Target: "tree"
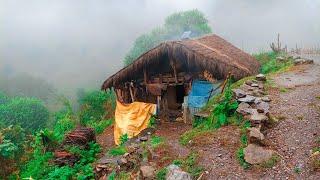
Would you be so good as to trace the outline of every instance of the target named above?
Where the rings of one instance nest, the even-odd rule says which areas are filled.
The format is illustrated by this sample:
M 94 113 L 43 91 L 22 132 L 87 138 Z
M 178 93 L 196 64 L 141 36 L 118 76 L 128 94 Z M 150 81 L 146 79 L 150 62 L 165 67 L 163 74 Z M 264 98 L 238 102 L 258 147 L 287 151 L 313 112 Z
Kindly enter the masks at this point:
M 212 31 L 209 25 L 208 26 L 208 21 L 205 17 L 203 13 L 196 9 L 194 10 L 186 11 L 175 13 L 167 17 L 163 26 L 155 28 L 150 32 L 142 35 L 137 38 L 134 42 L 133 46 L 125 56 L 124 61 L 125 66 L 130 64 L 141 55 L 147 51 L 155 47 L 162 42 L 168 40 L 174 40 L 179 39 L 184 32 L 189 31 L 191 32 L 190 37 L 198 37 L 205 34 L 211 33 Z

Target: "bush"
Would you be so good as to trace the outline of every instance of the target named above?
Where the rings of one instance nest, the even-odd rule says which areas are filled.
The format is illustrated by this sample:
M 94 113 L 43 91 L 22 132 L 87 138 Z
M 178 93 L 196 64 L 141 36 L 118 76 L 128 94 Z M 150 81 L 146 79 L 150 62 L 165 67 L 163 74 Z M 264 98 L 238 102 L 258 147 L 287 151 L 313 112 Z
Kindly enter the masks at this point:
M 81 106 L 80 116 L 80 123 L 83 125 L 87 125 L 91 127 L 92 127 L 97 124 L 96 123 L 112 117 L 115 109 L 115 96 L 113 92 L 109 91 L 105 92 L 106 91 L 99 91 L 95 90 L 95 91 L 82 92 L 78 100 Z
M 41 101 L 37 99 L 33 98 L 27 98 L 17 97 L 12 99 L 8 102 L 8 103 L 0 105 L 0 121 L 5 122 L 3 123 L 7 126 L 14 124 L 16 125 L 20 125 L 23 127 L 27 130 L 32 131 L 45 127 L 46 124 L 49 118 L 49 113 L 47 109 Z

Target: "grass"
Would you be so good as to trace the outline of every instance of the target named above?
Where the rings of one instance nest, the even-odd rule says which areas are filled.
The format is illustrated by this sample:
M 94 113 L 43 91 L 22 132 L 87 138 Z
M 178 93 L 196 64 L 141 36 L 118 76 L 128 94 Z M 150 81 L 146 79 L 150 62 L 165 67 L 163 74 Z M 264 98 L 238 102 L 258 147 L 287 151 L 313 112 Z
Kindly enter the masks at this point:
M 173 161 L 173 165 L 174 164 L 180 167 L 187 172 L 190 173 L 191 176 L 196 179 L 196 178 L 200 176 L 204 169 L 204 168 L 198 165 L 197 166 L 198 155 L 199 157 L 198 153 L 195 152 L 191 152 L 185 159 L 178 159 Z
M 274 167 L 277 163 L 278 162 L 279 162 L 281 158 L 279 157 L 281 156 L 274 154 L 276 155 L 274 155 L 267 161 L 266 161 L 260 165 L 261 167 L 266 168 L 270 168 Z
M 159 170 L 156 172 L 156 179 L 159 180 L 165 180 L 166 178 L 166 176 L 168 172 L 167 168 L 163 168 Z
M 118 147 L 111 148 L 108 152 L 109 155 L 113 156 L 117 156 L 125 154 L 127 152 L 125 147 L 123 146 L 116 146 Z
M 247 163 L 244 158 L 244 149 L 245 148 L 241 147 L 237 150 L 236 155 L 238 160 L 241 166 L 245 169 L 249 169 L 251 166 L 251 164 Z
M 205 134 L 211 131 L 211 130 L 203 128 L 201 127 L 203 126 L 198 126 L 200 127 L 194 128 L 188 131 L 181 135 L 179 140 L 180 144 L 184 145 L 188 145 L 189 143 L 190 142 L 191 142 L 193 138 L 197 137 L 197 136 Z
M 241 144 L 236 153 L 236 156 L 241 167 L 242 165 L 243 169 L 249 169 L 251 166 L 251 164 L 247 163 L 244 158 L 244 149 L 248 144 L 247 129 L 251 127 L 251 125 L 250 121 L 244 120 L 240 125 L 240 133 L 241 131 L 240 142 Z
M 285 93 L 289 91 L 287 88 L 281 87 L 279 89 L 281 93 Z
M 295 173 L 300 174 L 302 171 L 303 170 L 299 167 L 295 167 L 294 170 Z
M 254 57 L 260 62 L 261 66 L 260 72 L 264 74 L 279 73 L 286 71 L 287 69 L 293 65 L 293 59 L 289 59 L 285 61 L 279 61 L 275 58 L 278 56 L 284 56 L 284 54 L 278 54 L 274 52 L 265 52 L 263 53 L 255 54 Z
M 156 148 L 159 147 L 159 146 L 164 144 L 165 142 L 165 138 L 158 136 L 152 136 L 150 140 L 150 143 L 152 148 Z

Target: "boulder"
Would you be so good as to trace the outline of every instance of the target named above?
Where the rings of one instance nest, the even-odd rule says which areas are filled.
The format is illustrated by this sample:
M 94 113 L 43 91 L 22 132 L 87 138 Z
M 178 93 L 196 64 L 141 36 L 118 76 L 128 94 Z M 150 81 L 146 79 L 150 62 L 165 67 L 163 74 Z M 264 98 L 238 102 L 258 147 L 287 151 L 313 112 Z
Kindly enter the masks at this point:
M 252 143 L 256 143 L 260 144 L 258 143 L 262 144 L 262 140 L 263 142 L 265 138 L 264 134 L 261 133 L 259 128 L 253 127 L 249 128 L 248 127 L 249 135 L 249 142 Z
M 246 96 L 246 95 L 245 91 L 244 91 L 240 89 L 234 89 L 232 90 L 234 97 L 238 99 L 238 98 L 242 98 Z
M 144 180 L 145 179 L 153 179 L 155 178 L 155 174 L 156 170 L 154 167 L 147 165 L 143 166 L 141 166 L 140 169 L 141 174 Z
M 169 165 L 167 168 L 168 171 L 166 176 L 166 180 L 192 180 L 192 178 L 190 174 L 186 172 L 182 171 L 180 167 L 176 165 L 172 164 L 173 165 Z
M 277 59 L 276 60 L 280 61 L 284 61 L 287 60 L 285 57 L 279 56 L 275 58 Z
M 143 142 L 148 141 L 148 137 L 147 136 L 143 136 L 138 139 Z
M 245 81 L 245 84 L 249 86 L 251 86 L 252 82 L 253 84 L 252 80 L 249 80 Z
M 263 101 L 259 101 L 255 104 L 256 106 L 256 108 L 259 113 L 268 113 L 270 108 L 270 107 L 269 103 Z
M 254 125 L 260 125 L 264 123 L 264 122 L 268 120 L 268 118 L 265 114 L 261 113 L 260 113 L 256 112 L 258 113 L 253 113 L 249 118 L 249 119 L 253 126 Z
M 259 74 L 256 76 L 256 80 L 261 81 L 266 81 L 267 80 L 265 75 L 263 74 Z
M 312 64 L 315 62 L 313 60 L 307 59 L 297 59 L 295 60 L 294 61 L 295 66 L 296 65 L 307 64 Z
M 245 161 L 251 164 L 260 164 L 267 161 L 272 158 L 272 157 L 274 153 L 272 150 L 265 149 L 262 147 L 258 145 L 253 144 L 249 144 L 245 149 L 244 147 L 244 157 Z
M 265 96 L 261 98 L 262 101 L 267 102 L 271 102 L 271 99 L 267 96 Z
M 249 115 L 253 113 L 253 110 L 249 104 L 244 102 L 241 102 L 238 106 L 237 110 L 236 111 L 241 114 L 245 116 L 245 115 Z
M 247 97 L 239 98 L 238 100 L 239 102 L 252 103 L 255 101 L 256 97 L 249 95 L 245 96 Z
M 252 87 L 258 87 L 260 86 L 256 83 L 252 83 L 251 86 Z

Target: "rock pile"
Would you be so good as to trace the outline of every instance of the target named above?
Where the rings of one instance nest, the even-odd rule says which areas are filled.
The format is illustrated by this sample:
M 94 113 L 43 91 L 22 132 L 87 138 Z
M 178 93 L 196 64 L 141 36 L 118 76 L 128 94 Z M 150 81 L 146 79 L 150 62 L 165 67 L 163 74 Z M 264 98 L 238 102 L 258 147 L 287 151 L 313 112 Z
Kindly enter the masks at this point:
M 234 89 L 233 92 L 234 98 L 240 103 L 236 111 L 244 116 L 244 118 L 249 120 L 252 127 L 248 129 L 248 134 L 249 144 L 244 150 L 245 159 L 248 163 L 253 164 L 260 164 L 268 160 L 273 156 L 274 152 L 265 148 L 265 135 L 260 131 L 265 129 L 269 121 L 269 115 L 270 103 L 271 99 L 267 95 L 264 88 L 264 83 L 267 79 L 265 75 L 259 73 L 254 80 L 248 80 L 238 89 Z
M 131 172 L 141 179 L 155 179 L 155 168 L 151 165 L 148 164 L 149 156 L 153 156 L 148 147 L 144 147 L 140 144 L 146 142 L 150 140 L 150 138 L 154 131 L 154 129 L 148 128 L 141 132 L 138 136 L 132 138 L 127 142 L 125 144 L 126 153 L 124 155 L 120 155 L 115 157 L 110 156 L 108 154 L 97 161 L 95 168 L 95 174 L 98 179 L 106 179 L 109 174 L 113 172 L 121 172 L 119 171 Z M 148 154 L 147 159 L 142 155 L 146 153 L 147 150 Z
M 296 65 L 309 64 L 313 64 L 314 62 L 314 61 L 310 59 L 300 58 L 302 57 L 297 57 L 295 58 L 294 59 L 294 64 Z

